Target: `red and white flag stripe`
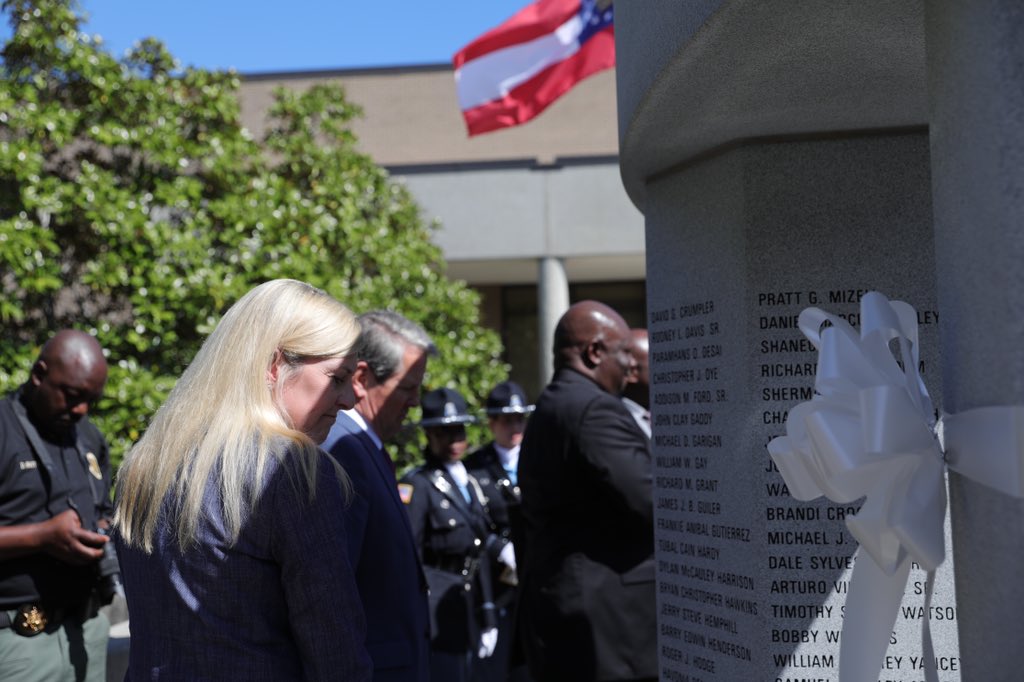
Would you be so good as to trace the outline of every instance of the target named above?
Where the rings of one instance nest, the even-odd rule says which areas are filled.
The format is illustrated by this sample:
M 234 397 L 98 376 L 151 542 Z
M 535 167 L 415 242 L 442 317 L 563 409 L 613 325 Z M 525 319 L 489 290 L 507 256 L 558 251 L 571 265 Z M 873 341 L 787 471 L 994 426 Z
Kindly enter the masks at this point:
M 614 66 L 614 39 L 610 4 L 602 11 L 593 0 L 541 0 L 524 8 L 504 23 L 481 36 L 458 52 L 453 59 L 459 103 L 471 135 L 520 124 L 533 118 L 582 79 L 599 71 Z

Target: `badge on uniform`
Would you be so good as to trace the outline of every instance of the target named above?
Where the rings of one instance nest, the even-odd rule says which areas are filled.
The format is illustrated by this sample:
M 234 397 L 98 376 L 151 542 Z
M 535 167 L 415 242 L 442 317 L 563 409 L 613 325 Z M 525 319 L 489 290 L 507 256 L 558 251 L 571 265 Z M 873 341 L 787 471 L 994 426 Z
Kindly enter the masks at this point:
M 98 480 L 102 480 L 102 473 L 97 458 L 93 452 L 86 452 L 86 459 L 88 463 L 90 473 Z
M 48 624 L 48 619 L 45 613 L 36 605 L 27 605 L 20 606 L 12 624 L 12 629 L 17 633 L 26 637 L 32 637 L 44 631 Z
M 399 483 L 397 487 L 401 501 L 406 505 L 410 504 L 413 495 L 414 487 L 413 485 L 406 483 Z
M 432 475 L 432 481 L 435 487 L 441 492 L 446 495 L 450 493 L 452 489 L 451 484 L 444 477 L 440 470 L 435 470 Z

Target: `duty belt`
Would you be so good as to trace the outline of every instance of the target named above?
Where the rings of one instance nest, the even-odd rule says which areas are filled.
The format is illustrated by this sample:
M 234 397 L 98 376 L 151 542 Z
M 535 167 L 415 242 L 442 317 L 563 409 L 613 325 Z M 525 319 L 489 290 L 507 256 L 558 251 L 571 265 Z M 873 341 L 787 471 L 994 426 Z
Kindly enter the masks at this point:
M 473 560 L 470 557 L 455 555 L 449 555 L 445 556 L 437 556 L 424 561 L 424 565 L 447 572 L 465 575 L 468 575 Z

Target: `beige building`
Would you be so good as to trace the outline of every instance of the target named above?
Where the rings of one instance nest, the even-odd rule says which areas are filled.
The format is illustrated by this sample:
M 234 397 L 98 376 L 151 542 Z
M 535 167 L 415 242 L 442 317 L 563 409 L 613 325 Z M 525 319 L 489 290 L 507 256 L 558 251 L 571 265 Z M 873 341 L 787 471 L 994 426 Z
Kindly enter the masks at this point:
M 630 202 L 620 181 L 614 69 L 589 77 L 529 124 L 468 138 L 458 107 L 452 70 L 448 64 L 413 67 L 246 75 L 241 90 L 242 118 L 249 129 L 258 135 L 264 126 L 263 115 L 277 86 L 299 89 L 324 81 L 342 84 L 350 100 L 364 108 L 364 117 L 353 125 L 361 149 L 408 187 L 422 208 L 425 220 L 439 223 L 435 238 L 445 254 L 450 276 L 464 280 L 482 293 L 484 321 L 501 333 L 513 377 L 535 398 L 551 373 L 550 341 L 554 323 L 570 303 L 585 298 L 601 299 L 621 311 L 632 326 L 645 325 L 645 251 L 643 217 Z

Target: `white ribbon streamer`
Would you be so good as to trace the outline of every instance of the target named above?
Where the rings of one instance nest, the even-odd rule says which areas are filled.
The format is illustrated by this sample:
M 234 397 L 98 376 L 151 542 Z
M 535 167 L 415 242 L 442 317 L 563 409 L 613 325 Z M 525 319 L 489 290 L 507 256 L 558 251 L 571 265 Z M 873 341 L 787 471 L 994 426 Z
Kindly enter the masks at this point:
M 858 553 L 850 583 L 840 647 L 840 682 L 877 680 L 913 561 L 928 571 L 927 596 L 929 600 L 935 570 L 944 559 L 945 467 L 931 400 L 919 373 L 917 315 L 912 306 L 871 291 L 861 299 L 861 330 L 859 336 L 847 321 L 816 308 L 805 309 L 798 318 L 801 330 L 819 352 L 814 398 L 789 410 L 785 436 L 772 439 L 767 448 L 794 498 L 807 501 L 823 495 L 838 504 L 866 498 L 857 514 L 847 518 L 847 527 L 871 560 Z M 939 426 L 950 468 L 972 479 L 1015 497 L 1024 497 L 1024 407 L 985 407 L 946 417 Z M 937 682 L 926 609 L 922 624 L 928 682 Z

